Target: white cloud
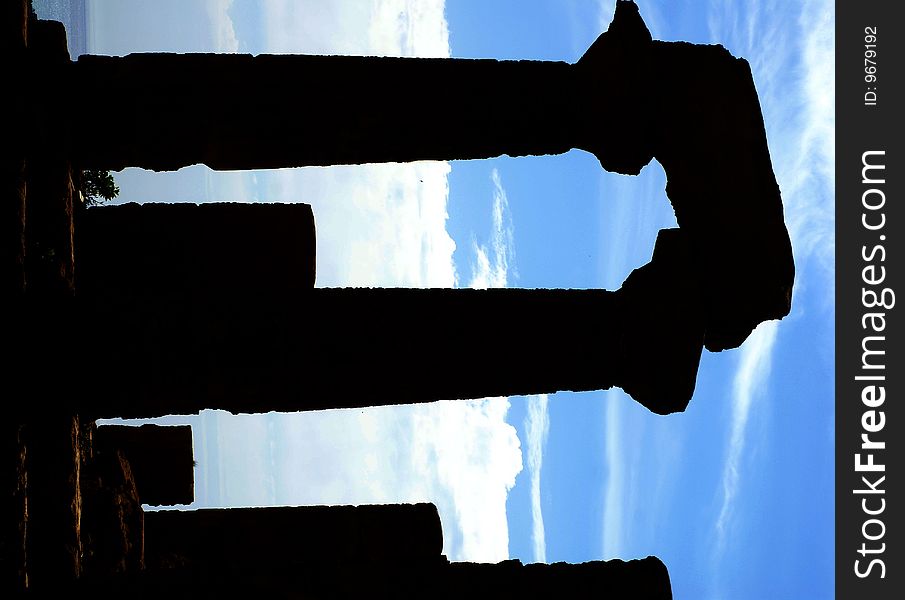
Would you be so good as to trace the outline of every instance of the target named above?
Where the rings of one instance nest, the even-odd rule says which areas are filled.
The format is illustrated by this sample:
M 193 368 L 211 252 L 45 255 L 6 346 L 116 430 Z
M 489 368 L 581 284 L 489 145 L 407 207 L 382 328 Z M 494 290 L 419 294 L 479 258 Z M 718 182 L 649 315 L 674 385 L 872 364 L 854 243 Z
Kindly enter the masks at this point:
M 624 426 L 621 407 L 622 400 L 620 392 L 608 389 L 604 394 L 606 406 L 605 453 L 607 469 L 607 478 L 604 488 L 604 501 L 602 559 L 621 558 L 623 554 L 626 496 L 625 447 L 622 442 L 622 430 Z
M 800 101 L 804 107 L 800 132 L 795 146 L 797 159 L 789 170 L 781 174 L 780 181 L 787 201 L 787 214 L 797 258 L 815 257 L 823 268 L 822 279 L 830 288 L 827 297 L 833 298 L 835 255 L 835 66 L 835 16 L 833 3 L 824 0 L 806 2 L 798 23 L 803 34 L 801 40 L 803 61 L 801 75 Z
M 480 244 L 473 240 L 473 247 L 476 257 L 472 269 L 472 275 L 468 287 L 481 289 L 505 287 L 508 281 L 510 266 L 514 259 L 513 228 L 507 196 L 501 182 L 498 170 L 494 168 L 491 174 L 494 189 L 492 215 L 492 226 L 490 238 L 490 246 Z
M 457 278 L 452 256 L 456 244 L 446 230 L 449 164 L 444 162 L 420 162 L 401 165 L 395 164 L 283 170 L 260 174 L 261 197 L 273 202 L 307 202 L 313 206 L 317 231 L 317 284 L 321 287 L 359 286 L 416 287 L 454 287 Z
M 233 0 L 157 0 L 150 2 L 143 0 L 118 0 L 114 2 L 101 2 L 97 0 L 87 0 L 87 13 L 90 20 L 88 38 L 89 51 L 95 54 L 122 55 L 134 52 L 234 52 L 238 50 L 238 43 L 234 26 L 229 11 Z
M 508 529 L 505 509 L 506 497 L 522 467 L 519 442 L 514 428 L 504 421 L 510 403 L 501 397 L 475 401 L 449 401 L 406 407 L 386 407 L 361 411 L 331 411 L 282 415 L 278 454 L 281 458 L 276 501 L 288 504 L 349 504 L 419 502 L 430 501 L 438 506 L 444 530 L 444 553 L 453 560 L 496 562 L 508 558 Z
M 229 13 L 234 0 L 206 0 L 205 7 L 211 26 L 214 47 L 214 51 L 222 53 L 234 53 L 238 51 L 239 45 L 234 25 Z
M 287 414 L 233 415 L 220 411 L 207 411 L 194 423 L 196 440 L 208 434 L 216 436 L 216 453 L 205 457 L 197 475 L 210 496 L 197 498 L 194 506 L 337 505 L 432 502 L 438 507 L 444 534 L 443 552 L 453 561 L 497 562 L 508 558 L 508 529 L 505 500 L 523 466 L 520 445 L 515 429 L 505 421 L 510 404 L 504 397 L 469 401 L 448 401 L 410 406 L 392 406 L 361 410 L 337 410 Z M 200 442 L 205 451 L 210 444 Z M 215 490 L 208 481 L 216 481 Z
M 508 558 L 508 524 L 506 516 L 506 500 L 508 492 L 515 483 L 515 476 L 522 470 L 522 457 L 515 429 L 504 421 L 510 402 L 504 398 L 489 398 L 484 400 L 443 402 L 416 420 L 416 439 L 412 447 L 414 456 L 425 457 L 436 456 L 434 464 L 427 462 L 427 469 L 436 469 L 441 490 L 445 491 L 452 503 L 459 531 L 444 540 L 444 549 L 451 560 L 465 560 L 475 562 L 498 562 Z M 439 505 L 442 511 L 445 503 L 441 495 Z
M 450 51 L 448 26 L 444 16 L 445 0 L 375 0 L 372 4 L 372 15 L 369 31 L 369 47 L 378 55 L 395 55 L 429 57 L 450 57 Z
M 369 2 L 323 2 L 319 0 L 271 0 L 263 6 L 264 45 L 267 52 L 325 54 L 349 54 L 366 55 L 372 53 L 367 46 L 369 22 Z
M 739 490 L 741 477 L 740 472 L 746 444 L 747 426 L 755 400 L 762 394 L 770 375 L 773 348 L 776 340 L 777 322 L 772 321 L 761 324 L 751 335 L 740 350 L 739 366 L 736 372 L 733 383 L 731 426 L 728 449 L 722 477 L 722 491 L 723 499 L 716 523 L 717 546 L 720 551 L 724 549 L 731 525 L 735 500 Z
M 408 163 L 282 170 L 261 175 L 263 199 L 273 202 L 307 202 L 313 206 L 317 228 L 317 281 L 319 286 L 363 286 L 452 287 L 458 282 L 452 258 L 455 244 L 446 230 L 449 164 L 445 162 Z M 373 2 L 322 2 L 318 0 L 276 0 L 264 4 L 264 45 L 267 52 L 290 53 L 441 57 L 450 55 L 448 32 L 443 1 L 413 2 L 402 0 L 377 0 Z
M 448 27 L 444 14 L 445 0 L 375 0 L 371 2 L 324 2 L 320 0 L 269 0 L 264 6 L 264 32 L 266 44 L 273 52 L 327 54 L 394 56 L 445 57 L 450 56 Z
M 601 33 L 607 30 L 613 19 L 615 11 L 616 0 L 598 0 L 598 28 Z
M 543 462 L 543 454 L 549 430 L 548 396 L 544 394 L 529 397 L 527 407 L 528 413 L 525 421 L 527 465 L 530 477 L 530 491 L 532 526 L 532 537 L 534 558 L 534 562 L 546 562 L 546 553 L 545 532 L 541 502 L 541 473 Z

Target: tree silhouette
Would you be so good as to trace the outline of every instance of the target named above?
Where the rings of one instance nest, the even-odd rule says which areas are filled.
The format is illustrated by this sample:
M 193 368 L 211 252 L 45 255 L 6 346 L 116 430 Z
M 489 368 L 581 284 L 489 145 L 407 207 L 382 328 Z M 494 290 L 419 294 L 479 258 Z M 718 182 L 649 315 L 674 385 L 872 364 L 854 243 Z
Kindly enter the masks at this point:
M 82 172 L 81 185 L 81 190 L 84 200 L 85 205 L 89 206 L 101 204 L 114 198 L 119 194 L 119 189 L 114 180 L 111 172 L 102 170 L 89 169 Z

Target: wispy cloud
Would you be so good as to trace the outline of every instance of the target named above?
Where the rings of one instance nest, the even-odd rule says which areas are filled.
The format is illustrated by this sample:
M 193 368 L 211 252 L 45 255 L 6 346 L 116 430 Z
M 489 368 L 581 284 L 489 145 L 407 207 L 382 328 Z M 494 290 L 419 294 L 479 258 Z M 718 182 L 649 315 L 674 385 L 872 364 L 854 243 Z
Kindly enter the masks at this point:
M 505 424 L 493 441 L 503 447 L 500 456 L 503 460 L 497 473 L 505 476 L 492 478 L 497 483 L 488 494 L 477 494 L 477 488 L 460 475 L 446 479 L 451 489 L 455 489 L 456 513 L 459 532 L 453 532 L 443 543 L 449 544 L 448 555 L 454 560 L 495 562 L 508 558 L 508 524 L 505 508 L 506 497 L 514 482 L 515 475 L 522 470 L 522 455 L 516 435 L 514 452 L 510 436 L 516 432 L 511 425 Z M 494 168 L 491 173 L 493 196 L 489 241 L 485 244 L 472 243 L 475 256 L 468 287 L 482 289 L 506 287 L 514 272 L 514 229 L 507 196 L 498 170 Z M 532 487 L 531 495 L 535 559 L 543 562 L 546 556 L 543 523 L 540 502 L 540 472 L 544 442 L 547 429 L 546 397 L 529 399 L 528 448 Z M 509 406 L 509 398 L 488 398 L 479 401 L 455 404 L 456 409 L 465 406 L 479 407 L 505 415 Z M 470 446 L 461 443 L 471 435 L 460 432 L 450 437 L 450 449 L 469 451 Z M 437 455 L 441 463 L 447 458 L 456 455 L 454 451 L 443 456 Z M 476 448 L 486 448 L 487 442 L 482 440 Z M 441 474 L 447 471 L 441 464 Z M 504 484 L 503 488 L 498 485 L 501 480 Z
M 802 112 L 801 130 L 795 147 L 797 159 L 793 166 L 780 174 L 780 181 L 787 201 L 787 212 L 796 258 L 816 258 L 822 268 L 821 283 L 829 287 L 828 298 L 833 298 L 835 262 L 835 98 L 835 21 L 834 4 L 826 0 L 813 0 L 805 3 L 798 24 L 803 34 L 801 40 L 802 47 L 801 86 L 800 93 L 802 105 L 807 108 Z
M 239 46 L 233 21 L 229 13 L 234 0 L 206 0 L 205 7 L 211 27 L 212 36 L 216 52 L 227 53 L 233 53 L 238 52 Z
M 623 555 L 626 495 L 625 447 L 622 438 L 623 423 L 620 406 L 622 399 L 618 391 L 610 390 L 604 393 L 606 403 L 605 454 L 607 469 L 607 477 L 604 489 L 603 535 L 602 554 L 604 559 L 619 558 Z
M 747 427 L 754 403 L 763 392 L 770 375 L 772 352 L 776 340 L 777 324 L 774 320 L 761 324 L 751 335 L 740 350 L 739 366 L 735 374 L 733 385 L 731 427 L 726 460 L 724 466 L 722 480 L 722 503 L 716 522 L 717 546 L 719 553 L 724 550 L 731 523 L 735 503 L 740 487 L 740 472 L 746 444 Z
M 379 53 L 383 49 L 394 52 L 398 47 L 402 56 L 437 57 L 449 57 L 450 51 L 448 25 L 444 15 L 445 7 L 445 0 L 411 1 L 413 0 L 375 0 L 372 4 L 372 13 L 369 30 L 369 46 Z
M 710 23 L 712 38 L 725 42 L 735 54 L 748 58 L 757 85 L 775 169 L 783 195 L 785 214 L 798 266 L 811 257 L 824 268 L 809 272 L 810 280 L 800 268 L 797 275 L 793 318 L 804 310 L 800 299 L 805 291 L 814 287 L 821 298 L 832 298 L 834 254 L 834 26 L 835 19 L 833 3 L 826 0 L 811 0 L 804 3 L 796 20 L 782 3 L 746 3 L 742 10 L 735 3 L 713 2 Z M 742 465 L 746 453 L 748 421 L 769 379 L 773 352 L 777 338 L 776 322 L 761 325 L 743 345 L 733 382 L 731 426 L 721 484 L 722 503 L 715 523 L 717 548 L 724 551 L 731 532 L 739 490 L 743 483 Z
M 598 0 L 598 28 L 601 33 L 607 30 L 611 22 L 612 22 L 615 11 L 616 0 Z
M 544 394 L 529 397 L 527 405 L 527 416 L 525 420 L 526 440 L 526 459 L 530 480 L 530 491 L 532 526 L 533 553 L 535 562 L 546 562 L 546 553 L 545 532 L 541 501 L 541 473 L 543 462 L 543 455 L 549 429 L 548 396 Z
M 314 209 L 318 230 L 317 281 L 320 286 L 454 287 L 458 280 L 452 257 L 456 244 L 446 231 L 449 162 L 418 162 L 405 164 L 389 164 L 284 170 L 262 174 L 261 179 L 268 202 L 309 202 Z M 318 0 L 275 0 L 264 5 L 263 24 L 266 52 L 289 53 L 440 57 L 450 55 L 448 29 L 442 0 L 415 3 L 404 0 L 381 0 L 369 3 L 359 2 L 325 3 Z
M 481 289 L 505 287 L 508 282 L 510 267 L 513 263 L 514 254 L 513 231 L 513 226 L 506 192 L 502 185 L 498 170 L 495 167 L 490 175 L 494 186 L 491 231 L 489 244 L 479 244 L 473 240 L 473 249 L 475 253 L 475 261 L 472 267 L 472 275 L 467 287 Z
M 321 54 L 439 57 L 450 57 L 448 25 L 444 14 L 445 0 L 426 0 L 415 2 L 408 0 L 375 0 L 371 2 L 324 2 L 320 0 L 269 0 L 264 6 L 263 22 L 264 33 L 268 46 L 276 48 L 280 52 L 303 52 Z
M 773 164 L 782 191 L 786 219 L 792 240 L 796 263 L 814 260 L 821 268 L 808 279 L 799 271 L 794 292 L 799 295 L 815 286 L 817 293 L 829 299 L 833 298 L 835 247 L 835 20 L 834 3 L 828 0 L 808 0 L 793 6 L 779 1 L 737 3 L 724 0 L 713 0 L 709 20 L 712 41 L 726 44 L 734 54 L 747 58 L 750 62 L 764 116 Z M 794 303 L 797 312 L 804 304 Z
M 458 280 L 452 256 L 456 246 L 446 228 L 447 218 L 449 164 L 444 162 L 419 162 L 402 165 L 390 164 L 334 167 L 327 169 L 297 169 L 266 172 L 260 175 L 263 196 L 274 202 L 290 202 L 305 201 L 313 206 L 318 231 L 317 266 L 317 285 L 325 287 L 364 286 L 381 287 L 453 287 Z

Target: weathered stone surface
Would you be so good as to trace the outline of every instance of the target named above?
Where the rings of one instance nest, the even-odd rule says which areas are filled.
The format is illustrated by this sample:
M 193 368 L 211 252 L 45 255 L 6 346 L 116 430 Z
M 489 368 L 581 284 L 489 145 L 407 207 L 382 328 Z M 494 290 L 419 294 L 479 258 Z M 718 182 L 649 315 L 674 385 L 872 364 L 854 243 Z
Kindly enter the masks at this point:
M 314 286 L 315 276 L 315 227 L 311 206 L 304 204 L 264 204 L 213 203 L 209 204 L 130 204 L 91 208 L 81 213 L 78 223 L 78 295 L 87 302 L 106 308 L 110 305 L 126 307 L 149 298 L 166 303 L 209 305 L 224 302 L 242 302 L 241 298 L 260 295 L 276 298 L 283 295 L 295 296 Z
M 5 53 L 22 51 L 27 47 L 29 6 L 28 0 L 9 0 L 1 4 L 0 15 L 0 49 Z
M 652 411 L 663 414 L 683 410 L 692 396 L 704 334 L 700 292 L 695 272 L 689 268 L 687 244 L 680 229 L 661 234 L 652 263 L 635 271 L 618 293 L 603 290 L 449 289 L 309 289 L 297 294 L 258 293 L 244 296 L 218 295 L 206 303 L 179 302 L 164 294 L 140 296 L 126 307 L 90 300 L 82 313 L 81 354 L 106 357 L 103 363 L 83 365 L 76 385 L 91 392 L 82 394 L 81 410 L 98 417 L 137 417 L 196 412 L 209 407 L 240 413 L 309 410 L 423 402 L 438 400 L 604 389 L 619 385 Z M 468 355 L 469 369 L 455 368 Z
M 155 506 L 185 504 L 191 504 L 194 500 L 194 463 L 192 430 L 190 426 L 162 426 L 146 424 L 138 427 L 105 425 L 97 428 L 94 437 L 94 451 L 99 456 L 121 453 L 128 462 L 137 486 L 137 492 L 140 503 Z
M 74 284 L 73 223 L 73 202 L 78 200 L 71 157 L 66 146 L 66 134 L 60 105 L 69 102 L 72 95 L 62 82 L 59 70 L 70 64 L 64 28 L 60 22 L 32 19 L 28 23 L 28 45 L 26 68 L 23 74 L 23 96 L 19 97 L 18 90 L 12 95 L 28 105 L 20 114 L 9 115 L 17 152 L 25 152 L 24 182 L 18 182 L 17 208 L 24 211 L 21 217 L 22 231 L 16 241 L 21 241 L 24 254 L 21 260 L 25 280 L 20 284 L 31 298 L 61 297 L 72 294 Z
M 602 598 L 614 600 L 670 600 L 672 596 L 668 572 L 662 562 L 655 557 L 628 561 L 597 561 L 573 565 L 564 563 L 525 565 L 515 560 L 494 564 L 449 563 L 442 557 L 436 560 L 422 562 L 389 560 L 378 564 L 354 561 L 325 563 L 302 562 L 289 568 L 223 568 L 210 570 L 187 568 L 177 568 L 148 572 L 105 582 L 104 590 L 117 592 L 124 596 L 146 598 L 168 597 L 191 598 L 199 595 L 255 595 L 268 597 L 317 598 L 381 598 L 458 600 L 475 596 L 500 598 L 506 600 L 527 600 Z
M 573 600 L 588 598 L 665 600 L 672 599 L 671 585 L 667 568 L 657 557 L 651 556 L 643 559 L 624 561 L 616 559 L 607 561 L 594 561 L 577 564 L 564 563 L 523 565 L 515 559 L 497 564 L 452 563 L 446 571 L 444 579 L 446 598 L 465 598 L 474 590 L 481 590 L 483 595 L 490 597 L 517 600 L 525 598 L 547 599 L 552 598 L 566 598 Z
M 28 165 L 25 240 L 25 286 L 30 299 L 40 296 L 42 300 L 48 298 L 60 298 L 72 295 L 74 291 L 75 262 L 73 240 L 73 218 L 74 202 L 78 202 L 78 193 L 73 182 L 73 172 L 70 162 L 60 157 L 45 156 L 40 160 L 29 160 Z
M 235 570 L 239 572 L 280 571 L 307 563 L 323 565 L 325 569 L 342 564 L 361 564 L 410 563 L 413 567 L 422 563 L 439 561 L 442 551 L 442 530 L 437 508 L 431 504 L 408 505 L 326 506 L 287 507 L 149 511 L 145 516 L 145 553 L 147 568 L 153 570 L 186 568 L 200 571 L 219 572 Z
M 0 277 L 4 297 L 10 299 L 21 297 L 25 290 L 25 249 L 26 245 L 25 230 L 26 206 L 26 178 L 24 153 L 20 149 L 18 158 L 11 157 L 2 159 L 2 173 L 0 173 L 0 194 L 8 200 L 0 205 Z
M 80 482 L 81 452 L 79 419 L 59 414 L 45 414 L 43 419 L 35 419 L 26 423 L 23 434 L 26 449 L 25 462 L 27 481 L 25 559 L 28 587 L 38 590 L 46 590 L 58 585 L 72 584 L 83 572 L 80 526 L 81 497 Z
M 9 592 L 24 590 L 27 582 L 26 561 L 27 494 L 28 471 L 26 463 L 27 449 L 24 437 L 26 425 L 5 419 L 0 425 L 0 480 L 0 538 L 0 588 Z
M 83 467 L 81 526 L 81 533 L 83 552 L 83 577 L 102 580 L 115 574 L 134 573 L 144 569 L 144 516 L 135 477 L 129 462 L 121 451 L 113 448 L 98 452 L 96 448 Z
M 155 170 L 173 170 L 199 162 L 220 170 L 423 160 L 486 158 L 491 156 L 561 153 L 570 149 L 569 135 L 574 133 L 569 90 L 573 84 L 570 66 L 564 62 L 428 59 L 293 55 L 154 54 L 119 57 L 81 56 L 72 69 L 72 78 L 87 88 L 114 79 L 118 85 L 96 103 L 87 103 L 78 110 L 87 111 L 81 123 L 92 123 L 92 136 L 80 136 L 76 122 L 77 153 L 88 167 L 110 169 L 138 166 Z M 494 102 L 487 103 L 486 89 L 494 89 Z M 365 105 L 362 91 L 380 89 L 381 94 L 368 93 Z
M 21 592 L 31 587 L 42 594 L 58 584 L 72 583 L 83 571 L 80 532 L 80 420 L 58 407 L 66 405 L 69 361 L 60 317 L 67 314 L 72 288 L 72 166 L 64 155 L 64 132 L 52 116 L 44 120 L 37 117 L 46 106 L 57 105 L 66 94 L 62 80 L 53 78 L 59 67 L 69 64 L 64 30 L 59 23 L 36 20 L 26 0 L 9 0 L 0 7 L 0 47 L 4 81 L 4 128 L 0 166 L 0 192 L 4 200 L 0 215 L 0 292 L 6 312 L 3 329 L 0 374 L 4 384 L 3 461 L 0 542 L 0 595 Z M 26 418 L 22 413 L 38 410 L 41 417 Z M 57 145 L 46 144 L 50 130 Z
M 621 319 L 621 331 L 613 353 L 611 370 L 616 374 L 616 385 L 655 414 L 666 414 L 684 411 L 691 399 L 695 388 L 697 373 L 706 333 L 705 315 L 707 308 L 705 288 L 692 266 L 691 246 L 684 231 L 680 229 L 666 229 L 659 232 L 651 262 L 633 271 L 616 294 L 620 307 L 615 318 Z

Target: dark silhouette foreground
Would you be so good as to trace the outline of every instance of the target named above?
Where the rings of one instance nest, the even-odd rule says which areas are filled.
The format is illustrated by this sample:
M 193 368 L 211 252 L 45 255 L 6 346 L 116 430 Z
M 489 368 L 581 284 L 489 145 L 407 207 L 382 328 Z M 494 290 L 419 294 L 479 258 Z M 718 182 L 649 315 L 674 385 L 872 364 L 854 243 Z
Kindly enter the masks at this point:
M 77 110 L 73 151 L 87 167 L 112 170 L 130 166 L 166 171 L 201 162 L 214 169 L 243 169 L 444 159 L 466 159 L 563 153 L 575 147 L 593 153 L 608 171 L 635 175 L 654 158 L 664 167 L 668 181 L 666 191 L 691 248 L 693 266 L 703 291 L 706 348 L 715 351 L 737 347 L 761 321 L 781 318 L 789 313 L 794 272 L 789 236 L 784 225 L 780 193 L 772 169 L 759 102 L 748 62 L 732 57 L 723 47 L 653 41 L 633 2 L 618 1 L 613 22 L 575 65 L 562 62 L 273 55 L 135 54 L 124 57 L 82 56 L 65 74 L 91 90 L 110 80 L 118 83 L 109 94 L 87 97 Z M 489 102 L 485 90 L 495 90 Z
M 325 596 L 462 597 L 480 587 L 505 598 L 577 596 L 605 591 L 612 597 L 670 598 L 668 573 L 658 558 L 574 565 L 449 564 L 438 549 L 439 524 L 434 507 L 299 509 L 149 515 L 146 541 L 140 495 L 153 494 L 151 467 L 131 466 L 125 448 L 93 446 L 93 417 L 188 413 L 211 407 L 240 412 L 314 409 L 620 386 L 657 414 L 684 410 L 693 392 L 700 352 L 736 347 L 763 321 L 789 313 L 794 266 L 750 67 L 720 47 L 653 41 L 633 2 L 619 2 L 612 25 L 575 65 L 558 62 L 296 56 L 140 55 L 68 59 L 60 25 L 28 19 L 25 2 L 9 2 L 2 16 L 4 52 L 11 56 L 12 112 L 57 114 L 58 123 L 12 119 L 3 183 L 13 201 L 2 214 L 4 287 L 13 299 L 6 366 L 14 416 L 27 415 L 4 430 L 14 473 L 3 507 L 16 521 L 3 529 L 0 565 L 9 588 L 45 590 L 80 579 L 76 591 L 177 597 L 248 591 Z M 620 290 L 314 290 L 315 222 L 306 206 L 121 207 L 95 210 L 74 221 L 75 172 L 137 166 L 164 171 L 200 162 L 218 170 L 562 153 L 574 148 L 592 152 L 606 170 L 635 175 L 654 158 L 662 164 L 680 229 L 661 232 L 651 263 L 633 272 Z M 57 87 L 107 90 L 102 96 L 75 94 L 69 112 L 53 111 Z M 88 419 L 39 415 L 49 398 Z M 455 369 L 465 351 L 478 369 Z M 477 339 L 474 332 L 493 332 L 493 340 Z
M 683 410 L 692 397 L 704 334 L 703 309 L 682 230 L 662 230 L 651 263 L 634 271 L 620 290 L 494 289 L 314 289 L 314 220 L 308 205 L 198 204 L 101 207 L 87 211 L 82 222 L 80 294 L 85 303 L 76 335 L 81 354 L 104 358 L 81 365 L 73 383 L 91 392 L 81 396 L 80 412 L 97 417 L 139 417 L 196 413 L 208 407 L 243 413 L 328 409 L 620 387 L 652 411 L 662 414 Z M 467 355 L 469 368 L 457 368 Z

